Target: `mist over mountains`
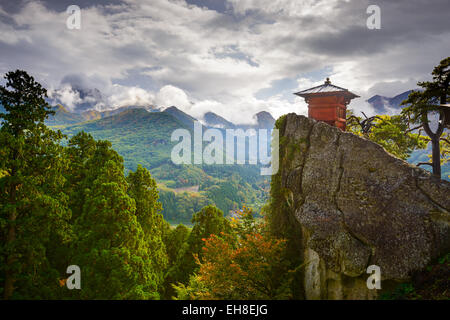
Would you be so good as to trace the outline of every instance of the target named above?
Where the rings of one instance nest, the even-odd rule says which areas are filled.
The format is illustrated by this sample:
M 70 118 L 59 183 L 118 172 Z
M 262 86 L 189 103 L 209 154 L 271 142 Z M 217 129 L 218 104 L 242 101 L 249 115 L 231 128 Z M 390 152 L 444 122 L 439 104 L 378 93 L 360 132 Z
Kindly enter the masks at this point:
M 227 129 L 236 128 L 272 128 L 275 120 L 271 114 L 266 111 L 251 113 L 251 110 L 244 110 L 239 120 L 239 125 L 213 111 L 218 110 L 223 110 L 212 102 L 209 107 L 207 102 L 195 103 L 189 100 L 182 90 L 174 87 L 168 86 L 161 88 L 157 94 L 153 94 L 142 89 L 137 88 L 139 92 L 131 92 L 123 87 L 117 85 L 114 92 L 103 93 L 97 88 L 90 88 L 83 80 L 74 76 L 63 80 L 59 88 L 49 90 L 48 104 L 55 106 L 57 114 L 47 122 L 52 125 L 60 125 L 71 124 L 83 121 L 96 120 L 108 116 L 114 115 L 130 109 L 144 109 L 150 112 L 165 112 L 179 118 L 183 122 L 192 122 L 192 120 L 200 120 L 206 127 Z
M 46 123 L 51 126 L 64 127 L 63 131 L 69 133 L 79 130 L 85 130 L 92 133 L 99 138 L 111 139 L 112 131 L 108 131 L 107 135 L 101 130 L 92 130 L 92 125 L 84 126 L 84 122 L 90 122 L 113 117 L 110 123 L 125 123 L 129 121 L 130 129 L 134 126 L 141 128 L 141 123 L 148 123 L 153 116 L 158 114 L 167 115 L 173 120 L 177 122 L 179 128 L 193 129 L 195 121 L 199 121 L 205 129 L 210 128 L 216 128 L 221 130 L 232 129 L 270 129 L 274 127 L 275 120 L 269 112 L 263 111 L 254 114 L 252 119 L 248 119 L 249 124 L 236 124 L 211 111 L 206 112 L 202 117 L 196 118 L 185 112 L 176 106 L 166 108 L 153 105 L 141 106 L 126 106 L 104 111 L 98 111 L 94 109 L 103 99 L 99 90 L 83 90 L 78 88 L 78 93 L 82 102 L 76 105 L 73 112 L 60 104 L 54 107 L 55 115 L 48 118 Z M 401 104 L 413 90 L 409 90 L 392 97 L 376 95 L 367 100 L 375 114 L 386 114 L 390 115 L 399 114 L 403 106 Z M 430 150 L 415 150 L 408 161 L 412 163 L 427 162 Z M 148 139 L 149 144 L 163 141 L 166 146 L 170 145 L 170 132 L 166 131 L 166 137 L 156 139 L 153 133 L 143 133 Z M 134 170 L 135 159 L 131 157 L 126 160 L 128 170 Z M 168 158 L 169 148 L 161 153 L 162 158 Z M 448 170 L 448 163 L 443 168 L 446 173 Z M 139 156 L 143 162 L 145 157 Z M 115 147 L 120 148 L 121 143 Z M 153 132 L 159 131 L 156 128 Z M 444 175 L 444 180 L 448 176 Z
M 98 119 L 109 116 L 121 113 L 123 111 L 135 108 L 141 108 L 151 112 L 158 112 L 163 111 L 177 117 L 184 123 L 190 123 L 194 119 L 201 121 L 207 127 L 226 129 L 232 129 L 237 127 L 236 123 L 214 112 L 214 105 L 209 109 L 203 105 L 201 107 L 202 112 L 196 109 L 196 104 L 193 102 L 191 107 L 187 108 L 183 105 L 174 104 L 167 107 L 153 103 L 149 103 L 156 101 L 163 104 L 164 99 L 159 99 L 156 97 L 148 97 L 141 100 L 142 93 L 133 97 L 129 97 L 129 92 L 125 95 L 118 94 L 113 97 L 106 97 L 98 88 L 88 88 L 87 84 L 77 78 L 73 78 L 64 79 L 59 89 L 49 90 L 49 103 L 52 105 L 62 105 L 64 110 L 58 107 L 57 114 L 54 118 L 48 121 L 53 125 L 58 125 Z M 399 114 L 402 108 L 401 104 L 413 90 L 409 90 L 392 97 L 377 95 L 373 96 L 366 101 L 373 109 L 374 114 Z M 242 122 L 237 126 L 240 128 L 264 128 L 273 127 L 274 119 L 270 113 L 265 110 L 254 114 L 252 117 L 247 112 Z M 171 92 L 164 92 L 165 96 Z M 196 116 L 192 117 L 192 111 Z
M 237 124 L 216 113 L 211 110 L 207 111 L 201 116 L 194 117 L 179 106 L 162 107 L 154 104 L 134 105 L 129 105 L 118 107 L 114 107 L 107 105 L 108 101 L 98 89 L 86 89 L 80 84 L 71 84 L 68 86 L 63 86 L 59 89 L 55 90 L 49 90 L 49 97 L 48 101 L 53 107 L 56 114 L 48 119 L 46 123 L 51 126 L 71 125 L 87 121 L 97 120 L 119 114 L 127 110 L 136 109 L 141 109 L 151 112 L 163 112 L 171 115 L 188 127 L 192 127 L 194 121 L 199 120 L 206 128 L 231 129 L 272 129 L 274 125 L 275 120 L 271 113 L 265 111 L 261 111 L 246 119 L 242 119 L 249 124 Z M 401 104 L 413 90 L 409 90 L 392 97 L 377 95 L 373 96 L 366 101 L 373 109 L 373 113 L 378 115 L 385 114 L 392 115 L 400 113 L 403 107 Z M 0 111 L 3 109 L 0 105 Z M 358 112 L 357 108 L 354 112 Z
M 69 76 L 63 79 L 61 83 L 61 87 L 57 89 L 48 90 L 49 99 L 49 103 L 53 105 L 60 104 L 72 112 L 77 113 L 81 113 L 90 110 L 97 110 L 106 105 L 106 101 L 99 89 L 95 88 L 90 88 L 85 85 L 81 77 Z
M 400 113 L 402 108 L 401 103 L 408 98 L 409 94 L 414 90 L 409 90 L 393 97 L 388 97 L 376 95 L 366 101 L 374 108 L 375 114 L 386 114 L 391 115 Z
M 94 109 L 85 109 L 85 102 L 81 107 L 77 108 L 78 112 L 73 112 L 60 104 L 54 107 L 55 115 L 49 117 L 45 122 L 51 126 L 62 126 L 80 123 L 87 121 L 97 120 L 112 116 L 119 115 L 127 110 L 138 109 L 153 113 L 162 113 L 170 115 L 187 127 L 192 128 L 195 121 L 200 121 L 206 128 L 231 129 L 272 129 L 276 121 L 269 112 L 262 111 L 254 115 L 251 121 L 255 124 L 243 125 L 238 125 L 231 122 L 213 112 L 206 112 L 203 118 L 197 119 L 186 113 L 175 106 L 167 108 L 160 108 L 153 106 L 129 106 L 103 111 L 98 111 Z
M 154 104 L 133 105 L 129 105 L 118 107 L 107 105 L 108 99 L 103 95 L 101 91 L 95 88 L 91 89 L 87 89 L 84 83 L 70 79 L 62 83 L 61 89 L 53 90 L 49 90 L 49 95 L 48 102 L 54 106 L 55 115 L 48 118 L 45 122 L 51 126 L 61 126 L 72 125 L 88 121 L 93 121 L 120 114 L 125 111 L 133 109 L 142 109 L 148 112 L 162 112 L 171 115 L 187 127 L 192 128 L 194 121 L 200 121 L 202 125 L 208 128 L 229 129 L 272 129 L 274 125 L 275 120 L 271 113 L 265 111 L 261 111 L 246 119 L 242 120 L 248 124 L 237 124 L 210 110 L 205 109 L 206 111 L 203 115 L 195 117 L 190 114 L 178 106 L 173 105 L 169 107 L 158 106 Z M 409 90 L 392 97 L 376 95 L 366 101 L 373 109 L 374 114 L 387 114 L 391 115 L 400 113 L 402 108 L 401 104 L 413 90 Z
M 250 205 L 254 208 L 260 208 L 268 198 L 269 178 L 260 175 L 260 169 L 258 165 L 199 165 L 187 164 L 175 165 L 171 159 L 171 152 L 178 141 L 171 141 L 172 133 L 178 129 L 185 129 L 192 133 L 196 119 L 174 106 L 161 110 L 143 108 L 125 107 L 103 112 L 92 110 L 79 113 L 74 113 L 59 105 L 54 108 L 56 114 L 47 120 L 47 124 L 62 131 L 69 138 L 82 131 L 91 134 L 96 140 L 107 140 L 111 142 L 112 146 L 124 160 L 125 171 L 135 170 L 139 164 L 150 170 L 152 176 L 156 179 L 164 209 L 164 215 L 167 220 L 174 223 L 189 223 L 193 214 L 208 204 L 214 204 L 226 213 L 238 208 L 245 204 Z M 265 114 L 254 115 L 260 122 L 256 124 L 254 128 L 272 129 L 275 120 L 270 116 Z M 225 129 L 217 127 L 218 123 L 210 124 L 201 119 L 203 129 L 212 128 Z M 243 145 L 238 142 L 234 148 L 249 148 L 244 141 Z M 219 119 L 218 115 L 210 114 L 212 118 Z M 237 127 L 230 122 L 230 126 Z
M 123 108 L 143 108 L 150 111 L 157 108 L 149 102 L 154 99 L 147 98 L 145 99 L 140 99 L 138 93 L 130 97 L 131 93 L 129 92 L 122 92 L 120 86 L 117 86 L 117 91 L 115 95 L 107 96 L 102 93 L 99 89 L 95 88 L 91 89 L 77 84 L 64 83 L 60 88 L 47 91 L 49 96 L 48 101 L 51 105 L 62 105 L 69 112 L 81 114 L 85 112 L 89 112 L 96 111 L 100 112 L 107 111 L 113 111 L 117 109 L 126 110 Z

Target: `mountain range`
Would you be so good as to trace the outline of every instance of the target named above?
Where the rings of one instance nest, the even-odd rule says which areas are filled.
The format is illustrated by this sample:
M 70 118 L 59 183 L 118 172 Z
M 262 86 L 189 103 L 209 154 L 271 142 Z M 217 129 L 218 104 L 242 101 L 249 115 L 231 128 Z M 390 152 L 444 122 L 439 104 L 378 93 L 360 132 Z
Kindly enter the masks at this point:
M 46 120 L 46 124 L 50 126 L 55 126 L 68 125 L 75 124 L 87 121 L 97 120 L 108 117 L 112 116 L 117 115 L 125 111 L 133 109 L 138 109 L 147 110 L 147 108 L 141 107 L 132 106 L 122 107 L 115 109 L 104 111 L 98 111 L 93 109 L 81 112 L 72 112 L 70 111 L 62 105 L 58 104 L 51 109 L 55 112 L 55 115 L 51 116 Z
M 409 94 L 414 90 L 409 90 L 393 97 L 388 97 L 377 95 L 373 96 L 367 101 L 374 109 L 375 113 L 379 115 L 383 114 L 387 114 L 391 115 L 395 114 L 399 114 L 403 107 L 401 103 L 408 98 Z
M 71 112 L 60 103 L 56 103 L 54 109 L 55 115 L 47 120 L 47 125 L 56 126 L 74 124 L 86 121 L 97 120 L 107 117 L 119 114 L 125 110 L 134 109 L 144 109 L 150 112 L 161 112 L 162 109 L 152 105 L 146 106 L 127 106 L 105 111 L 95 111 L 95 105 L 103 103 L 103 98 L 101 92 L 97 89 L 83 89 L 73 85 L 70 89 L 77 93 L 80 98 L 80 102 L 74 106 L 75 112 Z M 399 114 L 402 108 L 401 102 L 405 100 L 413 90 L 408 90 L 398 95 L 391 97 L 376 95 L 366 101 L 373 107 L 376 114 Z M 206 112 L 200 121 L 207 127 L 227 129 L 232 129 L 237 127 L 236 125 L 222 117 L 212 112 Z M 240 125 L 239 127 L 244 129 L 249 128 L 272 128 L 275 120 L 268 112 L 263 111 L 253 116 L 255 117 L 248 122 L 253 122 L 257 125 Z M 186 125 L 190 126 L 196 119 L 173 106 L 162 111 L 172 115 Z M 58 102 L 60 94 L 58 90 L 53 93 L 53 99 L 48 102 Z M 3 108 L 0 105 L 0 112 Z
M 235 129 L 239 128 L 244 129 L 273 129 L 275 122 L 275 120 L 270 113 L 264 111 L 256 114 L 253 117 L 254 124 L 242 125 L 237 125 L 212 112 L 207 112 L 202 119 L 197 119 L 193 117 L 174 106 L 161 110 L 154 107 L 139 107 L 133 106 L 123 107 L 111 110 L 103 111 L 90 110 L 79 113 L 70 112 L 70 111 L 60 104 L 52 108 L 56 113 L 45 121 L 48 126 L 64 126 L 78 124 L 83 122 L 97 120 L 122 114 L 130 110 L 140 110 L 148 113 L 152 113 L 156 114 L 161 113 L 167 114 L 173 117 L 187 127 L 192 128 L 195 121 L 199 121 L 207 128 L 231 129 Z
M 69 138 L 81 131 L 89 133 L 96 139 L 110 141 L 113 148 L 123 157 L 126 170 L 135 170 L 139 164 L 147 168 L 158 183 L 166 219 L 174 223 L 189 223 L 191 215 L 207 204 L 214 204 L 226 213 L 245 205 L 259 210 L 267 199 L 270 180 L 260 174 L 260 168 L 256 165 L 193 165 L 189 164 L 175 165 L 171 159 L 171 153 L 177 142 L 171 141 L 172 133 L 177 129 L 186 129 L 192 133 L 196 119 L 174 106 L 161 111 L 154 108 L 143 108 L 127 107 L 109 111 L 100 112 L 92 110 L 73 114 L 61 105 L 54 106 L 55 114 L 47 119 L 47 125 L 60 130 Z M 231 128 L 272 129 L 276 120 L 268 113 L 261 112 L 254 116 L 256 121 L 253 125 L 238 126 L 211 112 L 205 118 L 200 120 L 204 129 L 217 128 L 222 131 Z M 248 144 L 237 142 L 235 148 L 244 148 L 248 151 Z

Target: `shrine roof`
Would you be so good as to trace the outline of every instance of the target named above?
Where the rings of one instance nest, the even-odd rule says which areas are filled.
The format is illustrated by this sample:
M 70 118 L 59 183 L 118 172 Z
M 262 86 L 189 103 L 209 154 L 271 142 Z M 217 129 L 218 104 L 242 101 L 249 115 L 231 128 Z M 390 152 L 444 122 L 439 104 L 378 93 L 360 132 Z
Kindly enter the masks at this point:
M 345 95 L 349 95 L 350 97 L 355 98 L 359 97 L 359 96 L 351 92 L 347 89 L 331 84 L 331 82 L 328 77 L 324 84 L 319 86 L 318 86 L 308 89 L 296 93 L 294 94 L 302 97 L 306 97 L 316 95 L 331 93 L 340 93 Z

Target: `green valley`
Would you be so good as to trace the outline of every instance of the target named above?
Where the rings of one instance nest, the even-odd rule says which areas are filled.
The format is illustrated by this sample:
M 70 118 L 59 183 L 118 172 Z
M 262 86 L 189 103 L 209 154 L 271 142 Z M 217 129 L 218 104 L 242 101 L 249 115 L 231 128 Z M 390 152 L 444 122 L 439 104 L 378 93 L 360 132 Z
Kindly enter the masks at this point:
M 111 142 L 112 146 L 123 158 L 126 172 L 135 171 L 139 164 L 148 169 L 158 183 L 160 191 L 160 198 L 164 209 L 163 214 L 166 220 L 173 224 L 183 223 L 189 224 L 193 215 L 206 205 L 213 204 L 226 213 L 239 208 L 245 204 L 259 211 L 267 198 L 270 180 L 260 176 L 259 168 L 254 165 L 175 165 L 170 158 L 171 151 L 176 142 L 171 141 L 171 133 L 177 129 L 185 129 L 192 131 L 194 118 L 173 107 L 163 112 L 149 112 L 142 108 L 127 109 L 117 114 L 94 120 L 81 122 L 73 124 L 77 119 L 83 119 L 83 115 L 79 115 L 68 112 L 60 106 L 57 110 L 55 115 L 47 120 L 48 125 L 59 129 L 70 138 L 79 132 L 83 131 L 90 134 L 97 140 L 107 140 Z

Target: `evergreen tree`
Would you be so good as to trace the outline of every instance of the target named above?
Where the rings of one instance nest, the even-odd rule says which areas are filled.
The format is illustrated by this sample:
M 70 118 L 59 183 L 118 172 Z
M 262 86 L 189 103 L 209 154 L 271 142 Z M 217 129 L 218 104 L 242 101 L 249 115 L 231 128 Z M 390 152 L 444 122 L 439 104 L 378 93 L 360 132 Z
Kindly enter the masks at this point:
M 167 235 L 164 240 L 167 252 L 169 262 L 169 266 L 174 265 L 177 260 L 177 258 L 184 243 L 186 243 L 189 237 L 190 231 L 185 225 L 181 224 L 171 231 Z
M 421 124 L 414 129 L 423 128 L 431 140 L 432 152 L 431 163 L 423 163 L 433 167 L 433 174 L 440 178 L 441 176 L 441 142 L 449 143 L 446 139 L 441 139 L 447 124 L 448 127 L 450 120 L 450 112 L 446 112 L 440 106 L 450 102 L 450 57 L 441 61 L 439 65 L 435 67 L 432 73 L 433 81 L 419 82 L 418 85 L 424 90 L 420 91 L 413 91 L 402 104 L 407 106 L 402 110 L 402 114 L 408 117 L 411 123 Z M 437 113 L 440 118 L 433 133 L 429 118 L 429 113 Z
M 70 199 L 70 205 L 74 221 L 81 214 L 86 198 L 86 190 L 90 188 L 101 172 L 101 168 L 105 166 L 108 161 L 112 161 L 123 170 L 123 159 L 116 151 L 112 149 L 110 141 L 96 141 L 91 135 L 84 132 L 80 132 L 69 140 L 68 147 L 64 150 L 70 163 L 65 172 L 67 182 L 66 189 Z
M 82 290 L 78 290 L 79 298 L 86 299 L 153 299 L 158 298 L 158 281 L 151 258 L 151 250 L 145 239 L 144 231 L 138 221 L 135 202 L 127 193 L 128 184 L 123 174 L 123 167 L 111 160 L 100 169 L 100 174 L 87 191 L 85 204 L 81 215 L 77 220 L 75 226 L 76 239 L 73 246 L 74 263 L 81 268 Z
M 3 172 L 0 183 L 0 279 L 4 298 L 51 298 L 58 283 L 58 272 L 55 268 L 48 249 L 51 244 L 68 242 L 70 235 L 70 229 L 68 223 L 70 212 L 67 208 L 67 197 L 63 190 L 64 179 L 62 173 L 67 163 L 63 153 L 63 149 L 59 143 L 62 137 L 61 133 L 49 130 L 44 123 L 45 118 L 52 112 L 45 100 L 47 95 L 45 89 L 24 71 L 19 70 L 5 74 L 6 86 L 0 86 L 0 102 L 6 112 L 0 114 L 0 119 L 3 119 L 0 135 L 0 166 Z
M 172 286 L 177 280 L 177 267 L 176 262 L 182 260 L 182 256 L 187 248 L 187 242 L 189 237 L 190 231 L 185 225 L 181 224 L 171 231 L 170 227 L 165 233 L 164 238 L 164 242 L 166 247 L 168 259 L 168 265 L 165 276 L 164 287 L 164 299 L 171 299 L 175 294 L 174 288 Z
M 136 212 L 137 219 L 143 229 L 144 235 L 144 239 L 150 249 L 150 259 L 153 265 L 153 269 L 155 274 L 155 280 L 158 285 L 161 285 L 164 279 L 164 272 L 168 264 L 168 260 L 165 246 L 162 238 L 163 234 L 163 228 L 166 223 L 160 213 L 162 207 L 158 200 L 158 192 L 156 183 L 150 174 L 148 170 L 139 165 L 136 172 L 130 172 L 127 178 L 129 185 L 128 193 L 136 202 Z

